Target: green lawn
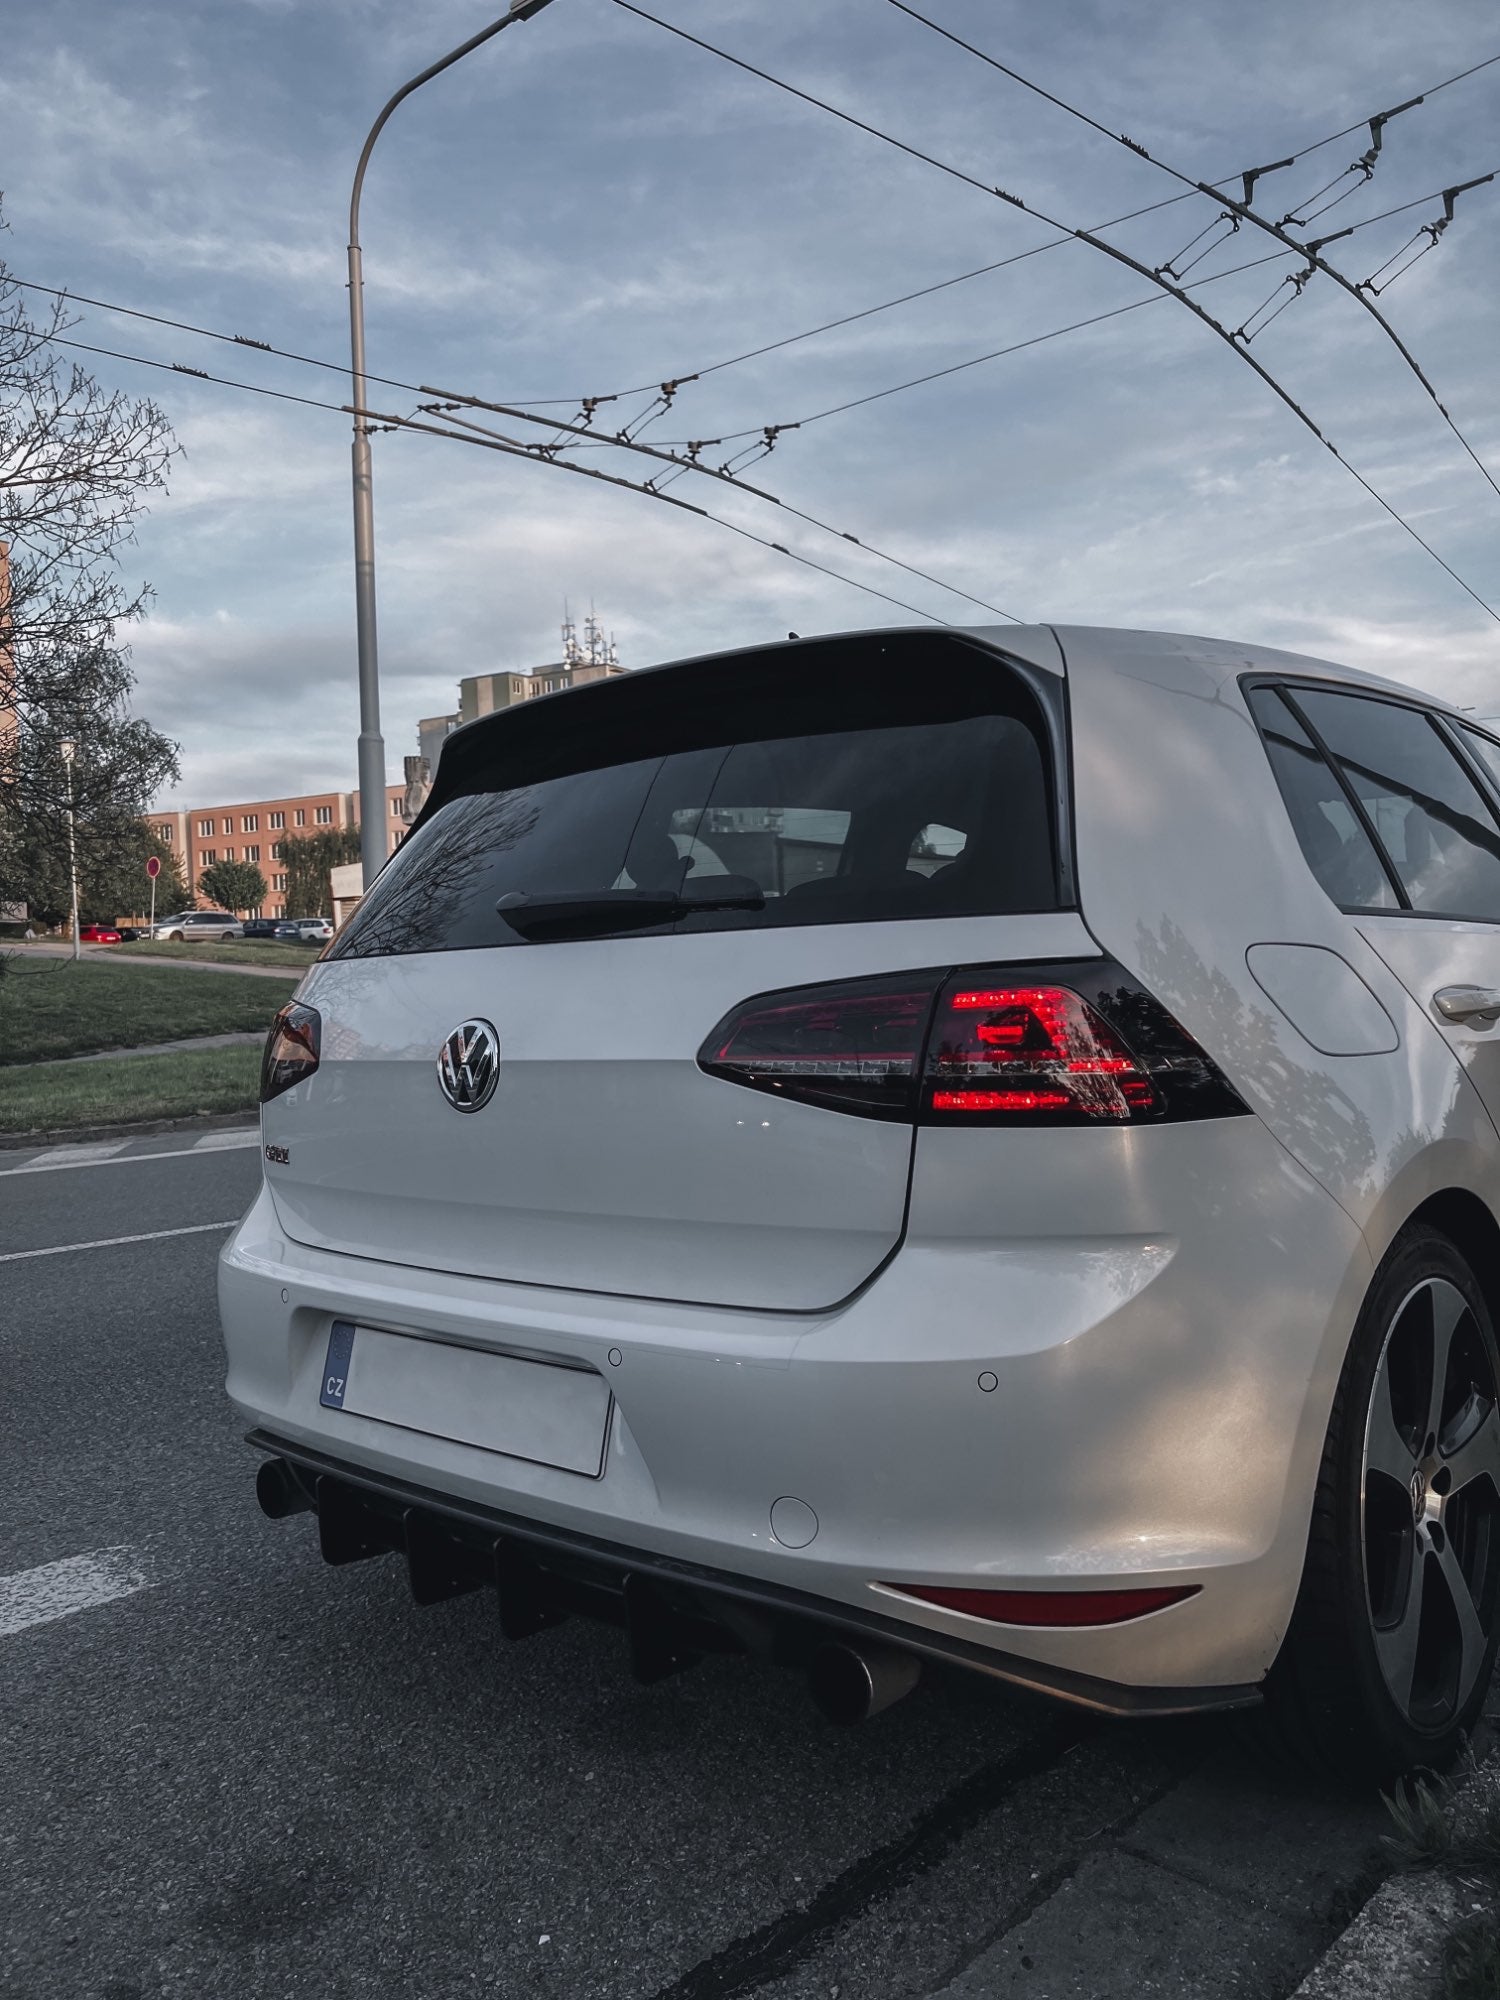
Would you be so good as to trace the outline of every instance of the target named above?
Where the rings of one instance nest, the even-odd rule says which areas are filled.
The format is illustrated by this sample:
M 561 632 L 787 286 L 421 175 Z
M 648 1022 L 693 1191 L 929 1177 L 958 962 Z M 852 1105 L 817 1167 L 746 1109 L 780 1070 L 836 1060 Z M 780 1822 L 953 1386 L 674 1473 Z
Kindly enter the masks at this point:
M 316 960 L 321 947 L 301 946 L 283 941 L 233 941 L 225 943 L 200 942 L 180 943 L 153 940 L 110 947 L 111 954 L 164 959 L 183 959 L 233 965 L 238 967 L 263 965 L 294 966 L 304 970 Z
M 0 1067 L 203 1035 L 266 1030 L 275 1012 L 294 990 L 294 979 L 232 978 L 222 974 L 167 967 L 105 965 L 9 954 L 0 978 Z
M 152 1057 L 130 1057 L 86 1063 L 50 1064 L 27 1070 L 0 1070 L 0 1134 L 51 1133 L 84 1127 L 236 1111 L 252 1112 L 258 1103 L 260 1050 L 253 1047 L 233 1047 Z

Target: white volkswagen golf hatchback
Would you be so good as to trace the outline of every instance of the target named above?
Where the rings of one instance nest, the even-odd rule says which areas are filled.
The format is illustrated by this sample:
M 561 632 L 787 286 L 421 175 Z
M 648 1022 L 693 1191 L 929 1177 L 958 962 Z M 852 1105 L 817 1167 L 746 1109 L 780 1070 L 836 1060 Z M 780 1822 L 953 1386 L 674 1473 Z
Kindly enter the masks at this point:
M 311 1508 L 330 1563 L 398 1552 L 419 1601 L 488 1586 L 512 1638 L 578 1610 L 616 1621 L 635 1673 L 654 1679 L 710 1649 L 751 1649 L 804 1669 L 824 1710 L 849 1720 L 885 1704 L 937 1658 L 1114 1714 L 1268 1705 L 1296 1739 L 1348 1765 L 1380 1772 L 1448 1757 L 1482 1702 L 1500 1633 L 1500 740 L 1428 698 L 1317 659 L 1160 633 L 1029 627 L 858 633 L 672 664 L 488 715 L 453 736 L 416 828 L 276 1023 L 263 1066 L 264 1185 L 220 1266 L 229 1392 L 263 1458 L 257 1491 L 274 1518 Z

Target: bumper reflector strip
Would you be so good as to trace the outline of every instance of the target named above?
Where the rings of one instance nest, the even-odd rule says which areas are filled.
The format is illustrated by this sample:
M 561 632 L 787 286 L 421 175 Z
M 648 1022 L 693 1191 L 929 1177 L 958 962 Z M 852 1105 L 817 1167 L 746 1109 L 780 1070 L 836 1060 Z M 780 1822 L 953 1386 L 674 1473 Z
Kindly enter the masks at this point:
M 1108 1625 L 1127 1621 L 1178 1603 L 1199 1593 L 1200 1585 L 1088 1591 L 1022 1592 L 890 1583 L 882 1586 L 902 1595 L 993 1622 L 1023 1626 L 1060 1628 Z

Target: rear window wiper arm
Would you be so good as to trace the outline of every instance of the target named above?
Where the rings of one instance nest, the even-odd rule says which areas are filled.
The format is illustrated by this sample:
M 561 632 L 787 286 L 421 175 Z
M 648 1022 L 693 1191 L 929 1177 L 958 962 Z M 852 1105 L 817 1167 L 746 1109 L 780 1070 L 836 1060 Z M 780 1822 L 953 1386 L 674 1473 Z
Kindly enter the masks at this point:
M 538 894 L 515 890 L 500 896 L 495 906 L 497 914 L 524 937 L 598 934 L 650 927 L 674 921 L 693 910 L 762 909 L 766 901 L 760 890 L 708 891 L 706 882 L 704 894 L 687 894 L 641 889 L 617 889 L 605 891 L 566 891 Z

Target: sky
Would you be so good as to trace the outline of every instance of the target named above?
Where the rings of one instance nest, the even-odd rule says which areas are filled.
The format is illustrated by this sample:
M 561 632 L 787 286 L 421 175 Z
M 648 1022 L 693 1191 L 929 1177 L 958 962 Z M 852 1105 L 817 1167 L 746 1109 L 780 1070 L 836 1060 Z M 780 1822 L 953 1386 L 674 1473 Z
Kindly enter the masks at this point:
M 1500 627 L 1382 510 L 1218 335 L 1134 272 L 984 191 L 997 185 L 1066 225 L 1089 227 L 1182 193 L 1182 184 L 880 0 L 642 0 L 651 10 L 973 176 L 975 188 L 780 92 L 605 0 L 551 0 L 403 103 L 377 145 L 362 208 L 369 365 L 374 373 L 579 419 L 583 400 L 693 374 L 663 413 L 645 393 L 598 405 L 596 429 L 650 416 L 643 444 L 794 424 L 743 474 L 784 506 L 690 473 L 671 492 L 836 572 L 830 577 L 683 508 L 479 447 L 397 431 L 373 441 L 383 725 L 392 780 L 423 716 L 453 708 L 460 676 L 556 660 L 563 612 L 595 608 L 628 667 L 784 636 L 920 620 L 996 624 L 960 591 L 1024 619 L 1200 632 L 1328 656 L 1500 712 Z M 349 181 L 368 123 L 395 87 L 493 18 L 488 0 L 7 0 L 0 85 L 1 256 L 15 276 L 334 363 L 321 370 L 81 304 L 74 339 L 334 404 L 324 410 L 99 356 L 80 356 L 102 381 L 159 402 L 182 449 L 124 564 L 155 595 L 133 637 L 137 710 L 182 744 L 177 806 L 355 785 L 356 708 L 344 251 Z M 1232 5 L 1229 0 L 924 0 L 929 16 L 1193 177 L 1218 179 L 1299 151 L 1500 52 L 1490 0 Z M 1323 276 L 1290 295 L 1287 257 L 1196 294 L 1232 330 L 1273 292 L 1292 302 L 1249 348 L 1364 477 L 1480 595 L 1500 607 L 1500 501 L 1372 318 Z M 1500 477 L 1500 181 L 1462 196 L 1440 244 L 1378 300 L 1479 457 Z M 1318 224 L 1329 231 L 1500 166 L 1500 62 L 1389 122 L 1374 175 Z M 1149 268 L 1211 249 L 1195 280 L 1278 247 L 1195 194 L 1108 234 Z M 1358 283 L 1443 210 L 1437 198 L 1329 246 L 1328 257 Z M 1360 132 L 1261 182 L 1256 203 L 1278 221 L 1359 156 Z M 1141 308 L 813 423 L 823 410 L 1150 296 Z M 1039 254 L 729 368 L 729 358 L 1029 250 Z M 637 480 L 671 468 L 595 447 L 577 460 Z M 380 386 L 371 405 L 405 417 L 429 396 Z M 481 415 L 510 437 L 551 438 L 541 426 Z M 871 544 L 932 575 L 930 583 L 873 558 Z

